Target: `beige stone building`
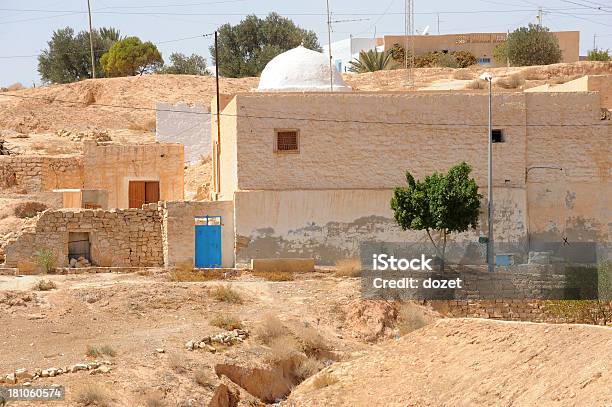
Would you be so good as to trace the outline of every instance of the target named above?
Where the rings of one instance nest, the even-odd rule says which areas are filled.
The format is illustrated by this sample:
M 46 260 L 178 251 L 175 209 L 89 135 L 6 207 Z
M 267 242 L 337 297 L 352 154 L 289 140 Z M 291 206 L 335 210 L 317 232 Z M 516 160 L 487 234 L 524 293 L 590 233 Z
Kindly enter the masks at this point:
M 505 41 L 507 37 L 507 33 L 463 33 L 461 34 L 427 35 L 417 35 L 413 36 L 395 35 L 384 36 L 384 50 L 387 51 L 393 48 L 394 44 L 399 44 L 408 49 L 414 49 L 415 55 L 420 55 L 428 52 L 439 51 L 445 52 L 462 51 L 470 51 L 477 59 L 479 64 L 498 66 L 493 59 L 493 50 L 496 45 Z M 579 31 L 563 31 L 561 32 L 553 32 L 559 43 L 560 48 L 562 52 L 562 62 L 575 62 L 579 61 Z

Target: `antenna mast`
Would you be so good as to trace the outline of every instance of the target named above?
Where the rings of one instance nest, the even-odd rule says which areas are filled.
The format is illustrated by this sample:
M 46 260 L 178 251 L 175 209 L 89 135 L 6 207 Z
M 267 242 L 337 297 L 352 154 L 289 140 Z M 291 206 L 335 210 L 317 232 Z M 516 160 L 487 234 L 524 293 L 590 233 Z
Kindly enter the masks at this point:
M 330 85 L 330 91 L 333 92 L 333 69 L 332 60 L 331 37 L 331 17 L 330 13 L 329 0 L 326 0 L 327 8 L 327 15 L 328 37 L 328 43 L 329 63 Z

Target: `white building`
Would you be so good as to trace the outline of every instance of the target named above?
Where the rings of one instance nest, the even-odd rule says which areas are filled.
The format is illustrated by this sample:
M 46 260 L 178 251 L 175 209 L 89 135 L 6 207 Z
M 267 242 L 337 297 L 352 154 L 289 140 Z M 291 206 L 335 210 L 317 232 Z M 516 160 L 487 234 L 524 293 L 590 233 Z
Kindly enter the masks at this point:
M 382 39 L 370 38 L 361 38 L 351 37 L 347 39 L 334 42 L 331 45 L 333 62 L 338 71 L 344 73 L 349 72 L 348 69 L 350 67 L 349 62 L 359 58 L 359 54 L 362 50 L 366 52 L 377 48 L 381 51 L 384 51 L 384 45 Z M 323 54 L 328 55 L 329 45 L 322 45 Z

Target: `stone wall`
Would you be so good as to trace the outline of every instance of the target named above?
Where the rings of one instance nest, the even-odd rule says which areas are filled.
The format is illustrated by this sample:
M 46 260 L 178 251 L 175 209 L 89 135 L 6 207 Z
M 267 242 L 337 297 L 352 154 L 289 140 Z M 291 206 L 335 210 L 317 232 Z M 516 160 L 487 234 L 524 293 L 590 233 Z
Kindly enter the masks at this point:
M 162 218 L 156 204 L 151 204 L 142 209 L 110 210 L 72 210 L 46 211 L 41 214 L 33 231 L 23 234 L 16 240 L 8 242 L 5 248 L 7 266 L 14 267 L 21 261 L 31 260 L 37 250 L 46 249 L 53 251 L 57 260 L 57 267 L 65 267 L 68 263 L 68 245 L 70 232 L 87 232 L 89 236 L 91 255 L 91 262 L 95 265 L 110 267 L 141 266 L 163 266 L 162 233 Z
M 0 156 L 0 188 L 12 187 L 13 186 L 24 190 L 28 193 L 32 193 L 61 188 L 82 188 L 83 184 L 83 160 L 79 157 L 53 157 L 22 155 L 11 155 L 9 156 Z

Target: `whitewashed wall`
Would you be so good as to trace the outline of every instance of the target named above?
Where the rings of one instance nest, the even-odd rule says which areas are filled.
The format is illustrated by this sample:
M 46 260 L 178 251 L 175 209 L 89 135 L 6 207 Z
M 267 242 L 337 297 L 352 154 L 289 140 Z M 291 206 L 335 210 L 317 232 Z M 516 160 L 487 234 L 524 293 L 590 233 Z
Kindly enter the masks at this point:
M 197 161 L 202 156 L 211 155 L 211 117 L 207 108 L 202 105 L 189 105 L 182 103 L 174 104 L 162 102 L 157 102 L 156 107 L 156 139 L 160 142 L 182 143 L 185 147 L 185 162 L 191 163 Z

